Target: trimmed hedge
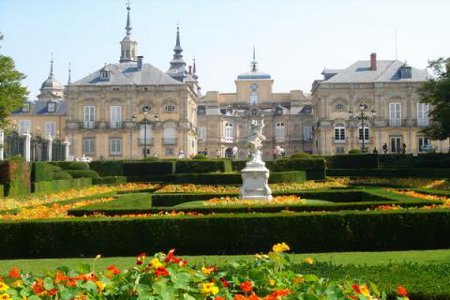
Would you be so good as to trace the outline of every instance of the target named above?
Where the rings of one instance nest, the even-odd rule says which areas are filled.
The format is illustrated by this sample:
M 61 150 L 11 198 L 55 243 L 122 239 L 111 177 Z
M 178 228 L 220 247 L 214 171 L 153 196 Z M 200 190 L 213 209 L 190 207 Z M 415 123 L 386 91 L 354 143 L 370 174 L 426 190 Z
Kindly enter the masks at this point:
M 93 177 L 92 184 L 97 185 L 104 185 L 115 184 L 126 183 L 127 181 L 127 177 L 125 176 L 102 176 L 104 177 L 94 178 Z
M 268 168 L 273 172 L 294 171 L 298 171 L 302 170 L 306 171 L 306 180 L 321 180 L 325 179 L 325 160 L 322 158 L 307 158 L 305 159 L 281 159 L 273 161 L 267 164 Z
M 411 154 L 404 155 L 392 154 L 380 155 L 379 159 L 380 163 L 380 167 L 387 168 L 450 168 L 450 155 L 442 153 L 429 153 L 425 154 L 421 154 L 414 156 Z
M 166 175 L 170 175 L 174 173 L 175 163 L 174 161 L 136 161 L 132 162 L 123 162 L 123 175 L 129 177 L 139 177 L 152 176 L 156 175 L 156 177 Z
M 56 167 L 46 162 L 33 162 L 32 164 L 31 177 L 31 181 L 34 182 L 45 181 L 49 181 L 54 179 L 54 171 Z
M 252 214 L 241 214 L 187 217 L 174 217 L 85 219 L 26 221 L 22 222 L 12 221 L 0 222 L 0 233 L 3 243 L 9 246 L 0 248 L 0 259 L 51 257 L 94 257 L 99 253 L 105 256 L 132 256 L 143 251 L 151 253 L 176 248 L 179 255 L 252 254 L 271 247 L 275 243 L 283 241 L 302 252 L 373 251 L 385 251 L 419 249 L 445 249 L 450 247 L 450 210 L 410 210 L 406 211 L 369 211 L 328 213 Z
M 89 164 L 85 162 L 66 161 L 62 161 L 58 162 L 50 162 L 50 163 L 59 167 L 64 170 L 88 170 L 89 168 Z
M 0 184 L 0 198 L 4 197 L 4 186 Z
M 427 169 L 422 169 L 327 169 L 326 172 L 327 176 L 344 176 L 367 177 L 394 178 L 411 177 L 434 178 L 450 178 L 450 169 Z
M 45 193 L 52 192 L 56 192 L 66 190 L 73 188 L 79 189 L 80 188 L 87 187 L 92 185 L 92 178 L 73 178 L 75 179 L 60 180 L 33 182 L 32 187 L 33 192 L 37 193 L 41 192 Z
M 97 172 L 96 172 L 92 170 L 67 170 L 64 172 L 66 172 L 72 176 L 74 178 L 92 178 L 92 179 L 96 178 L 100 178 Z
M 215 159 L 217 160 L 176 160 L 175 172 L 176 174 L 189 173 L 204 173 L 225 172 L 232 172 L 232 165 L 230 160 L 222 160 Z
M 328 156 L 324 159 L 326 159 L 326 165 L 328 169 L 357 169 L 374 168 L 378 168 L 379 164 L 379 154 L 354 154 L 352 155 L 340 155 Z
M 89 164 L 89 168 L 92 170 L 96 171 L 99 175 L 103 177 L 108 176 L 121 176 L 124 174 L 123 167 L 123 161 L 119 161 L 113 160 L 115 161 L 93 161 Z
M 14 196 L 23 195 L 30 193 L 31 189 L 31 175 L 30 164 L 21 159 L 16 159 L 0 162 L 0 182 L 4 187 L 4 195 L 14 197 Z

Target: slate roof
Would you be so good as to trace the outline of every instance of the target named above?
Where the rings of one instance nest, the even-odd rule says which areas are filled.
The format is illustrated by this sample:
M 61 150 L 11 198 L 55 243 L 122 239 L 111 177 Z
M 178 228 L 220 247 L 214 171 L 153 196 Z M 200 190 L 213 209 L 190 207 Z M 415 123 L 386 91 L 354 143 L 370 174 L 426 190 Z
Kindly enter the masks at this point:
M 132 62 L 130 63 L 108 64 L 89 75 L 81 79 L 70 84 L 71 86 L 84 85 L 160 85 L 175 85 L 182 84 L 150 64 L 142 64 L 142 70 L 137 70 L 137 63 Z M 100 71 L 106 67 L 110 72 L 110 80 L 104 80 L 100 78 Z
M 396 60 L 377 60 L 377 70 L 370 70 L 370 61 L 366 60 L 364 61 L 358 61 L 345 69 L 340 70 L 334 69 L 333 72 L 337 72 L 337 74 L 328 79 L 326 79 L 322 82 L 337 83 L 342 83 L 359 82 L 363 83 L 368 82 L 418 82 L 425 81 L 432 76 L 426 71 L 411 67 L 411 78 L 400 78 L 400 68 L 406 64 L 404 62 Z M 330 70 L 326 70 L 328 74 Z
M 23 109 L 20 109 L 11 113 L 14 115 L 65 115 L 67 111 L 67 105 L 65 101 L 61 100 L 50 100 L 51 101 L 55 103 L 56 103 L 56 108 L 55 112 L 48 112 L 47 108 L 47 104 L 49 100 L 37 100 L 33 101 L 29 101 L 30 105 L 30 110 L 28 111 L 23 111 Z

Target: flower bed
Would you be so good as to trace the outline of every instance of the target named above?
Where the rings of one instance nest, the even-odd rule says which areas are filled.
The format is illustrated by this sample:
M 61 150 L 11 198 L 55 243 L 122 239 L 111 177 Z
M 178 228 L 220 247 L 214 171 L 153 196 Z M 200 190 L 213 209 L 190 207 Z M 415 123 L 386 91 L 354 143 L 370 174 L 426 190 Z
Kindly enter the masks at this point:
M 136 266 L 121 270 L 113 265 L 100 272 L 95 270 L 95 263 L 100 256 L 95 258 L 92 266 L 84 265 L 76 270 L 60 267 L 42 276 L 22 273 L 15 267 L 0 280 L 0 299 L 10 300 L 31 299 L 153 299 L 257 300 L 322 299 L 386 299 L 386 294 L 379 291 L 375 284 L 369 282 L 365 283 L 357 280 L 348 281 L 334 281 L 311 274 L 297 274 L 291 263 L 291 257 L 284 252 L 291 249 L 284 242 L 273 246 L 271 251 L 267 255 L 257 254 L 254 260 L 233 262 L 219 268 L 215 266 L 206 266 L 192 267 L 182 258 L 175 256 L 174 248 L 166 254 L 160 253 L 148 258 L 144 252 L 137 257 Z M 408 291 L 400 285 L 397 289 L 397 299 L 407 300 Z M 304 264 L 315 264 L 311 258 L 306 258 Z

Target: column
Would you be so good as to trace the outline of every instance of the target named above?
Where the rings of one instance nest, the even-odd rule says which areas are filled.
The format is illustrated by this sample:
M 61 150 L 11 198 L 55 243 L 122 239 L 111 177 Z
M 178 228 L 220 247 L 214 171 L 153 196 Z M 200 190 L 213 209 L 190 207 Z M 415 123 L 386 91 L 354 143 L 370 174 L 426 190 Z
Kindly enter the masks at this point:
M 69 161 L 70 151 L 70 146 L 71 144 L 67 136 L 66 136 L 63 143 L 65 146 L 65 161 Z
M 47 136 L 48 144 L 48 161 L 52 161 L 52 153 L 53 139 L 51 135 L 50 134 Z
M 4 160 L 4 132 L 1 128 L 0 131 L 0 161 Z
M 27 131 L 22 135 L 25 136 L 25 143 L 24 152 L 25 160 L 28 162 L 32 161 L 31 160 L 31 134 Z

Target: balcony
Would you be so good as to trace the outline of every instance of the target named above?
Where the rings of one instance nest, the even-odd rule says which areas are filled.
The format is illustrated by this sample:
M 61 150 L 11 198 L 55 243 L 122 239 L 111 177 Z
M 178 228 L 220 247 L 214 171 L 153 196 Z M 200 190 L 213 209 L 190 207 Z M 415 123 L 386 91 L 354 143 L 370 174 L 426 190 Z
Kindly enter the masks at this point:
M 417 126 L 421 126 L 425 127 L 430 125 L 430 120 L 428 119 L 417 119 Z
M 116 121 L 114 122 L 110 122 L 108 127 L 111 129 L 120 129 L 124 128 L 124 123 L 120 121 Z
M 140 146 L 147 145 L 153 145 L 154 143 L 154 138 L 148 137 L 146 139 L 144 138 L 140 138 L 138 139 L 139 143 Z
M 177 143 L 177 138 L 162 138 L 162 144 L 165 145 L 176 145 Z
M 402 119 L 389 119 L 389 126 L 394 127 L 398 127 L 402 126 Z
M 81 123 L 81 127 L 84 129 L 92 129 L 96 128 L 95 125 L 96 127 L 96 122 L 94 121 L 85 121 Z

